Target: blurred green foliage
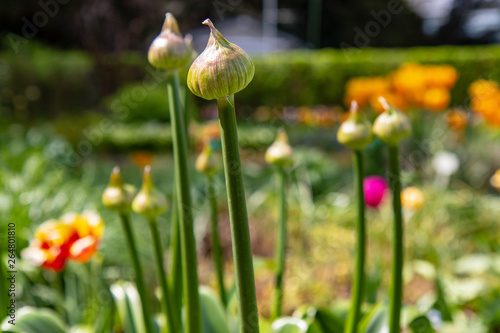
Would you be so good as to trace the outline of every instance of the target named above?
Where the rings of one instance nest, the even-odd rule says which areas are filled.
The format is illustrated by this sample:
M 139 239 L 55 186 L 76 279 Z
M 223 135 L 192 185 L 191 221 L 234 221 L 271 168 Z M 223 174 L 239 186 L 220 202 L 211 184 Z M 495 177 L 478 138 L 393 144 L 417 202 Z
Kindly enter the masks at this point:
M 62 112 L 73 112 L 95 106 L 100 94 L 99 87 L 93 83 L 92 71 L 95 66 L 94 61 L 85 53 L 81 51 L 63 50 L 54 49 L 32 41 L 16 52 L 10 49 L 0 52 L 1 73 L 0 78 L 0 104 L 7 108 L 2 110 L 4 114 L 3 121 L 13 118 L 27 122 L 33 120 L 34 117 L 43 118 L 52 118 Z M 6 109 L 13 110 L 14 114 L 8 114 Z
M 430 64 L 450 64 L 458 70 L 460 77 L 455 87 L 452 91 L 452 105 L 468 105 L 467 90 L 470 83 L 479 78 L 484 78 L 500 81 L 500 46 L 439 46 L 434 47 L 394 48 L 389 49 L 377 48 L 347 49 L 299 50 L 262 56 L 254 57 L 256 69 L 254 79 L 247 88 L 238 94 L 238 102 L 242 104 L 275 106 L 280 105 L 294 105 L 343 104 L 344 86 L 348 79 L 355 77 L 385 75 L 405 62 L 416 62 Z
M 77 114 L 89 109 L 96 110 L 106 109 L 113 118 L 118 118 L 112 102 L 119 103 L 127 109 L 127 115 L 118 117 L 120 121 L 129 122 L 148 120 L 168 121 L 168 115 L 163 72 L 151 69 L 144 54 L 130 52 L 117 55 L 109 54 L 94 58 L 82 51 L 54 49 L 31 41 L 16 53 L 9 48 L 0 52 L 0 108 L 8 117 L 23 121 L 30 121 L 34 118 L 52 118 L 63 113 Z M 238 104 L 252 106 L 315 105 L 319 104 L 336 105 L 343 104 L 344 84 L 352 77 L 386 75 L 405 62 L 450 64 L 459 71 L 460 77 L 452 93 L 452 105 L 469 105 L 467 90 L 470 83 L 479 78 L 500 80 L 500 46 L 439 46 L 431 47 L 397 48 L 385 49 L 381 48 L 302 50 L 296 50 L 253 57 L 256 68 L 255 77 L 248 87 L 237 95 Z M 200 106 L 210 102 L 190 96 Z M 186 71 L 181 74 L 181 80 L 185 80 Z

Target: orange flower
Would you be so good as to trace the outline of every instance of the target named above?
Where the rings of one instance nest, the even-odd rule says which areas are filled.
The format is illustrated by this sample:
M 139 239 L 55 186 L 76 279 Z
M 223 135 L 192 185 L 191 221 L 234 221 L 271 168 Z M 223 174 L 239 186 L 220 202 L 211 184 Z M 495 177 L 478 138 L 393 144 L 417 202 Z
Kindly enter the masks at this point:
M 489 81 L 481 79 L 472 83 L 469 88 L 469 92 L 470 96 L 474 98 L 485 99 L 492 97 L 493 97 L 498 94 L 499 88 L 497 83 L 493 81 Z
M 457 109 L 456 110 L 452 110 L 446 114 L 446 120 L 449 127 L 454 130 L 459 131 L 465 129 L 468 123 L 468 117 L 467 113 L 461 110 Z
M 141 169 L 143 169 L 146 165 L 150 165 L 153 158 L 153 154 L 151 152 L 145 151 L 139 151 L 131 154 L 130 157 L 133 163 Z
M 392 76 L 392 84 L 395 90 L 400 93 L 407 95 L 414 91 L 423 90 L 426 86 L 426 77 L 424 69 L 422 65 L 415 63 L 406 63 L 401 66 Z
M 370 100 L 374 95 L 379 96 L 384 93 L 388 92 L 390 89 L 390 83 L 388 79 L 383 77 L 362 77 L 358 78 L 353 78 L 348 81 L 346 85 L 346 91 L 344 101 L 346 105 L 350 105 L 353 100 L 357 101 L 360 108 L 362 108 L 367 105 Z
M 449 106 L 450 100 L 450 94 L 448 90 L 444 88 L 431 88 L 425 91 L 423 101 L 423 105 L 430 110 L 437 111 L 441 111 L 445 109 Z
M 469 90 L 469 94 L 471 95 L 472 99 L 470 107 L 476 112 L 483 116 L 485 120 L 489 125 L 500 126 L 500 90 L 496 82 L 483 80 L 477 80 L 470 85 Z
M 379 99 L 379 97 L 384 97 L 387 102 L 391 105 L 401 110 L 406 110 L 407 106 L 404 98 L 400 95 L 394 93 L 390 93 L 389 92 L 378 96 L 374 95 L 370 100 L 370 104 L 373 109 L 378 113 L 380 113 L 384 111 L 384 107 L 381 103 Z
M 445 109 L 449 105 L 450 99 L 450 94 L 449 90 L 454 86 L 458 78 L 458 73 L 455 68 L 448 65 L 423 65 L 416 63 L 405 63 L 387 77 L 369 77 L 353 78 L 348 81 L 346 85 L 346 92 L 344 96 L 344 102 L 348 105 L 355 99 L 362 108 L 369 102 L 375 111 L 380 112 L 382 108 L 377 99 L 380 96 L 384 97 L 390 103 L 400 109 L 405 109 L 409 106 L 425 107 L 436 111 Z
M 447 65 L 427 65 L 425 71 L 426 69 L 427 85 L 430 87 L 434 87 L 450 89 L 454 86 L 458 78 L 458 73 L 456 69 L 451 66 Z

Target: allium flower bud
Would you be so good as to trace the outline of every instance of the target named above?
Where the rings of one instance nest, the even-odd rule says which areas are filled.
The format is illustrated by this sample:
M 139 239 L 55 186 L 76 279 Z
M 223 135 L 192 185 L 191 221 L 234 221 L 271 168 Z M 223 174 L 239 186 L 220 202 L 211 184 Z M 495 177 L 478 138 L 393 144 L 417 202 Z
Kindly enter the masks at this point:
M 192 58 L 193 51 L 190 45 L 183 38 L 181 34 L 176 20 L 171 13 L 167 13 L 165 19 L 161 32 L 153 41 L 148 52 L 148 61 L 155 67 L 167 70 L 173 70 L 180 69 L 188 65 Z
M 203 23 L 211 28 L 211 33 L 206 48 L 195 60 L 189 69 L 187 83 L 189 88 L 194 95 L 208 100 L 221 99 L 234 94 L 244 89 L 250 83 L 253 78 L 255 70 L 254 65 L 248 54 L 238 46 L 227 41 L 217 29 L 213 25 L 210 19 L 206 19 Z
M 211 176 L 218 172 L 222 167 L 220 159 L 217 159 L 217 157 L 210 146 L 210 143 L 205 145 L 205 146 L 202 152 L 198 155 L 195 166 L 197 171 L 206 175 Z
M 112 172 L 108 186 L 103 193 L 102 198 L 102 202 L 104 206 L 111 210 L 115 210 L 119 212 L 130 212 L 130 206 L 136 192 L 133 186 L 128 184 L 124 184 L 122 179 L 120 175 L 120 171 L 119 167 L 114 167 Z
M 350 114 L 347 120 L 342 123 L 339 128 L 337 134 L 337 140 L 342 144 L 353 149 L 357 150 L 361 150 L 367 146 L 373 141 L 374 137 L 372 131 L 370 122 L 358 112 L 358 106 L 356 101 L 351 101 Z
M 277 137 L 274 143 L 268 148 L 266 152 L 265 157 L 267 163 L 272 164 L 281 168 L 293 164 L 293 150 L 288 141 L 288 137 L 284 129 L 279 129 Z
M 412 130 L 411 123 L 407 116 L 400 111 L 389 105 L 383 97 L 380 97 L 379 100 L 383 106 L 385 111 L 378 116 L 373 126 L 373 132 L 384 142 L 390 145 L 397 145 L 400 140 L 410 135 Z
M 151 178 L 151 170 L 150 166 L 146 166 L 144 169 L 143 181 L 142 186 L 139 192 L 135 198 L 132 203 L 132 207 L 133 211 L 148 218 L 155 218 L 164 212 L 168 209 L 168 204 L 165 195 L 155 188 Z

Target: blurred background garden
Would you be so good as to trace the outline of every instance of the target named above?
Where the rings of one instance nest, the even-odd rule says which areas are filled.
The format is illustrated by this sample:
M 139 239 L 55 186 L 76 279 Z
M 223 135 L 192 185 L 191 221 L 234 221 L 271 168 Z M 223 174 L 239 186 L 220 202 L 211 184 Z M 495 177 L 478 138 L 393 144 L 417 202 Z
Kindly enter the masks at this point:
M 402 143 L 402 186 L 413 188 L 403 200 L 406 235 L 403 321 L 410 322 L 416 313 L 426 313 L 436 332 L 500 332 L 500 170 L 500 37 L 500 2 L 495 0 L 285 1 L 268 0 L 98 1 L 42 0 L 38 2 L 0 2 L 0 244 L 6 244 L 8 222 L 16 222 L 17 255 L 28 246 L 38 225 L 69 212 L 98 211 L 106 227 L 98 252 L 87 266 L 72 262 L 62 273 L 65 281 L 61 287 L 57 273 L 39 269 L 25 260 L 18 261 L 17 306 L 49 307 L 57 312 L 69 326 L 104 327 L 109 314 L 96 305 L 77 302 L 78 297 L 100 305 L 113 303 L 109 286 L 123 280 L 131 281 L 133 273 L 117 215 L 103 208 L 100 200 L 112 167 L 119 164 L 125 181 L 139 187 L 143 167 L 151 163 L 156 187 L 173 198 L 173 173 L 172 140 L 164 73 L 148 64 L 147 50 L 162 25 L 165 11 L 174 13 L 184 34 L 191 34 L 196 53 L 203 51 L 210 31 L 200 23 L 209 16 L 226 38 L 246 50 L 255 62 L 255 78 L 235 98 L 260 312 L 262 318 L 270 317 L 273 287 L 276 198 L 273 171 L 264 161 L 265 151 L 275 139 L 278 128 L 285 128 L 296 154 L 287 191 L 289 203 L 289 239 L 283 310 L 286 315 L 305 313 L 313 306 L 322 325 L 320 309 L 345 309 L 350 295 L 354 247 L 355 203 L 352 198 L 352 164 L 350 151 L 338 143 L 335 135 L 352 99 L 372 121 L 382 110 L 378 96 L 407 113 L 413 123 L 413 135 Z M 196 97 L 187 89 L 181 90 L 188 125 L 191 174 L 200 284 L 217 286 L 211 256 L 209 205 L 206 201 L 205 178 L 195 171 L 195 160 L 207 138 L 218 135 L 217 104 Z M 390 279 L 391 224 L 390 193 L 382 191 L 368 209 L 367 302 L 383 302 Z M 221 240 L 229 287 L 232 283 L 231 241 L 223 174 L 216 175 Z M 150 236 L 139 216 L 133 224 L 149 285 L 156 285 Z M 382 143 L 378 139 L 366 149 L 366 175 L 388 179 L 384 165 L 386 158 Z M 93 285 L 102 292 L 90 301 L 81 295 L 70 297 L 60 289 L 77 283 Z M 158 217 L 164 243 L 170 240 L 170 212 Z M 187 68 L 179 74 L 185 87 Z

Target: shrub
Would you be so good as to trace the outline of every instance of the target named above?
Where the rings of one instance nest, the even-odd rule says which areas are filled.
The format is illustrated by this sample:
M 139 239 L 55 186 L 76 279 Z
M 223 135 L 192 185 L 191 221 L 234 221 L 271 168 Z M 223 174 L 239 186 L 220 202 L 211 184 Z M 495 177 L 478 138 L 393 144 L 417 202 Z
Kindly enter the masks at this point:
M 478 78 L 485 78 L 500 81 L 500 46 L 441 46 L 439 47 L 425 47 L 380 49 L 366 48 L 353 51 L 346 51 L 335 49 L 309 50 L 299 50 L 262 56 L 254 57 L 256 69 L 254 79 L 245 90 L 238 95 L 239 103 L 255 106 L 264 105 L 272 106 L 287 105 L 343 104 L 343 97 L 345 85 L 348 79 L 355 77 L 384 75 L 406 62 L 416 62 L 428 64 L 450 64 L 458 70 L 459 78 L 452 92 L 452 105 L 461 105 L 468 104 L 466 100 L 468 85 Z

